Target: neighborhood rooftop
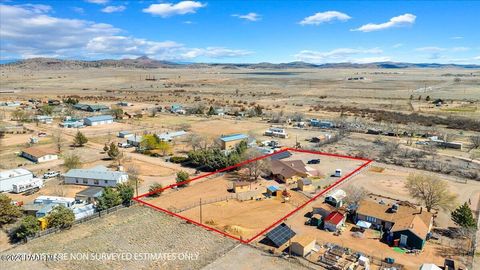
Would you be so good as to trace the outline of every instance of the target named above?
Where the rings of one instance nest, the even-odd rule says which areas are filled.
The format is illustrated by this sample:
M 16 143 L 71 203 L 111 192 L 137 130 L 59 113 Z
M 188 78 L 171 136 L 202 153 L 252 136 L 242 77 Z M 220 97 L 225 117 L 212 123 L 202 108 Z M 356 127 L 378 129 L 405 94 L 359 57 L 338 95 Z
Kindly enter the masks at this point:
M 84 178 L 89 179 L 97 179 L 112 180 L 116 180 L 121 176 L 127 174 L 124 172 L 114 171 L 110 171 L 104 166 L 100 165 L 90 169 L 73 169 L 64 174 L 64 177 Z
M 239 140 L 248 139 L 248 136 L 244 134 L 232 134 L 234 135 L 230 135 L 222 136 L 220 139 L 225 142 L 234 141 Z
M 93 116 L 85 118 L 93 122 L 98 121 L 104 121 L 113 120 L 113 116 L 109 115 L 100 115 L 98 116 Z
M 30 147 L 23 150 L 21 151 L 23 152 L 34 157 L 41 157 L 41 156 L 57 154 L 57 151 L 53 149 L 49 148 Z
M 0 171 L 0 179 L 8 179 L 8 178 L 31 174 L 31 172 L 25 169 L 21 168 L 15 168 L 17 169 L 6 170 Z

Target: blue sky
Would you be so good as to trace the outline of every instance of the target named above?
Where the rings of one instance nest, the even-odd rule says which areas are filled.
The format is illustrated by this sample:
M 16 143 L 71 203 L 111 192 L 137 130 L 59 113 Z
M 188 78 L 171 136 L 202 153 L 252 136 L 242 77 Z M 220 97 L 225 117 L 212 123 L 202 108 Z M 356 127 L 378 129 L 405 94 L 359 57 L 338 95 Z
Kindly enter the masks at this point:
M 304 61 L 314 63 L 392 61 L 450 63 L 480 63 L 480 19 L 480 1 L 278 1 L 247 0 L 233 1 L 224 0 L 202 1 L 120 1 L 116 0 L 54 1 L 28 1 L 0 0 L 0 60 L 39 57 L 54 57 L 72 59 L 132 58 L 144 55 L 163 60 L 198 62 L 235 62 L 239 63 Z

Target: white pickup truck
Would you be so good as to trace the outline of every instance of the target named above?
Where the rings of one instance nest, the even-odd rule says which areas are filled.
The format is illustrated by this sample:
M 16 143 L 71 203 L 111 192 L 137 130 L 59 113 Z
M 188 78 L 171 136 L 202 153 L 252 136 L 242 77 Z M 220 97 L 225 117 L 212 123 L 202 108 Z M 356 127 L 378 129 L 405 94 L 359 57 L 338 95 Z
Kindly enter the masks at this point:
M 56 177 L 60 174 L 58 171 L 48 171 L 50 172 L 46 172 L 43 176 L 44 180 L 45 179 Z

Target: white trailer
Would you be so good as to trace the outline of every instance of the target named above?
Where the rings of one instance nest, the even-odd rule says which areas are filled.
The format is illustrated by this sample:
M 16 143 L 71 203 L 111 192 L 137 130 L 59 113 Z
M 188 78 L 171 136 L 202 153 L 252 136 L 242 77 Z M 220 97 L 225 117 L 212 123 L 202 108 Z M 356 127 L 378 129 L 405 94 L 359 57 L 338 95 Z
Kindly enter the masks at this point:
M 336 169 L 335 172 L 335 177 L 341 177 L 342 175 L 342 170 L 340 169 Z
M 16 183 L 12 185 L 12 192 L 15 193 L 22 193 L 32 189 L 39 188 L 39 189 L 43 187 L 43 180 L 39 178 L 34 178 L 32 179 Z
M 25 169 L 21 168 L 17 168 L 10 170 L 0 171 L 0 192 L 8 192 L 12 191 L 13 187 L 13 184 L 19 183 L 27 181 L 31 181 L 32 178 L 33 180 L 33 173 Z

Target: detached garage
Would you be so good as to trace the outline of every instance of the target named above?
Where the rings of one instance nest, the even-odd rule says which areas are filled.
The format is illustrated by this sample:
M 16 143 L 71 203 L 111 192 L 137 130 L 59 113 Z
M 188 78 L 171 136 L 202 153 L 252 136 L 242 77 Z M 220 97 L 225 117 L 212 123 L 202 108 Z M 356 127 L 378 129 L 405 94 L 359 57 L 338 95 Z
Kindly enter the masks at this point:
M 292 239 L 292 244 L 291 242 L 290 248 L 292 252 L 293 253 L 300 256 L 304 257 L 310 254 L 311 251 L 315 249 L 316 240 L 315 238 L 304 235 L 300 236 L 297 236 Z
M 107 124 L 112 124 L 113 122 L 113 116 L 109 115 L 98 115 L 100 116 L 95 116 L 84 118 L 84 124 L 87 126 L 93 126 Z

